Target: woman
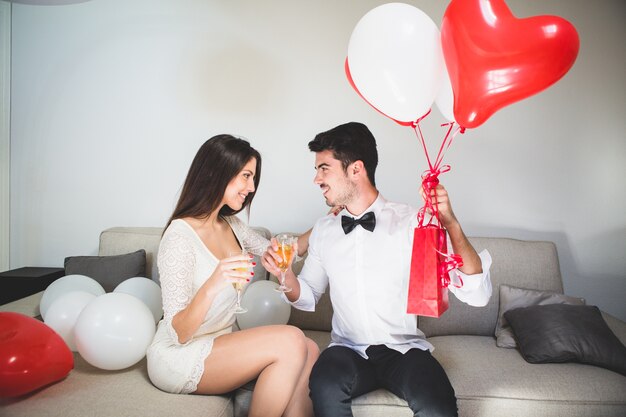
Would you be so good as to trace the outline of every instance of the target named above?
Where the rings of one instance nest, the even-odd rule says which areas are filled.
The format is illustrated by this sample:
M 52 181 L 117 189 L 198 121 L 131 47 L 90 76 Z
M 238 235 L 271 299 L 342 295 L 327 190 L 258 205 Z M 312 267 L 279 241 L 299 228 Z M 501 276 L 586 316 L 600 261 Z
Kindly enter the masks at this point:
M 204 143 L 193 160 L 176 207 L 161 240 L 158 256 L 158 262 L 163 298 L 164 319 L 159 323 L 154 340 L 147 353 L 149 376 L 154 385 L 165 391 L 175 393 L 220 394 L 229 392 L 258 377 L 250 406 L 250 416 L 313 416 L 312 407 L 308 392 L 308 380 L 311 368 L 319 353 L 318 346 L 295 327 L 283 325 L 266 326 L 231 332 L 235 317 L 233 310 L 237 295 L 231 283 L 249 281 L 253 273 L 236 271 L 249 265 L 247 255 L 227 256 L 230 252 L 243 249 L 261 256 L 270 242 L 256 233 L 234 215 L 250 206 L 260 179 L 261 156 L 247 141 L 228 135 L 218 135 Z M 304 238 L 300 246 L 305 248 L 308 243 Z

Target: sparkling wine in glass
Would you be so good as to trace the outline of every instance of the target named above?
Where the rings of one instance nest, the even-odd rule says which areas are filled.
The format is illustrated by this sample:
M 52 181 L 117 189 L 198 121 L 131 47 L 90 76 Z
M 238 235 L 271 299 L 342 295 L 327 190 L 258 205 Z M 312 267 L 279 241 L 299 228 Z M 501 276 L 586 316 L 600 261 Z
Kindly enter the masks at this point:
M 285 285 L 285 274 L 289 267 L 291 263 L 292 259 L 294 255 L 294 247 L 296 239 L 293 235 L 287 234 L 281 234 L 276 237 L 278 244 L 278 249 L 277 254 L 283 259 L 278 263 L 278 267 L 281 272 L 280 281 L 280 285 L 276 289 L 276 291 L 285 292 L 289 292 L 293 290 Z
M 239 281 L 236 281 L 231 283 L 237 294 L 237 300 L 235 305 L 232 311 L 236 314 L 246 313 L 248 310 L 241 306 L 241 296 L 243 288 L 243 282 Z M 229 252 L 229 257 L 241 255 L 248 257 L 248 253 L 245 249 L 241 249 L 243 250 Z M 250 263 L 251 262 L 247 261 L 248 266 L 246 267 L 235 268 L 236 271 L 243 272 L 249 272 L 251 267 Z

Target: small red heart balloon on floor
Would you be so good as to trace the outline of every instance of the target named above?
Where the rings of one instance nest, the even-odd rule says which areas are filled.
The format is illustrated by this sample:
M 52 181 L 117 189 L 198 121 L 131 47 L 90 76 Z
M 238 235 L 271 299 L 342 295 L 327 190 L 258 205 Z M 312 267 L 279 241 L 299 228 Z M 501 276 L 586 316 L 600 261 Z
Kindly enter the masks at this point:
M 577 56 L 579 48 L 579 38 L 574 26 L 565 19 L 555 16 L 540 16 L 518 19 L 511 12 L 503 0 L 452 0 L 444 15 L 441 28 L 442 45 L 454 95 L 454 116 L 459 125 L 468 128 L 474 128 L 485 122 L 490 116 L 501 108 L 539 92 L 556 82 L 571 68 Z
M 16 397 L 30 392 L 66 377 L 74 365 L 73 354 L 60 336 L 44 323 L 22 314 L 10 312 L 0 312 L 0 397 Z

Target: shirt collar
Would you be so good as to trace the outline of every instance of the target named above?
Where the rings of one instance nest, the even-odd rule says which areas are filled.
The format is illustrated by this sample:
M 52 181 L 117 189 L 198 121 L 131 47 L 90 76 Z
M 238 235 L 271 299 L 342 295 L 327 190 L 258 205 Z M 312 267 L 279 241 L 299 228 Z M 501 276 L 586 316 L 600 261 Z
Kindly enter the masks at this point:
M 387 201 L 379 191 L 378 195 L 374 202 L 358 216 L 353 216 L 345 207 L 341 213 L 347 215 L 356 219 L 360 219 L 364 214 L 371 211 L 378 217 L 380 213 L 384 207 Z

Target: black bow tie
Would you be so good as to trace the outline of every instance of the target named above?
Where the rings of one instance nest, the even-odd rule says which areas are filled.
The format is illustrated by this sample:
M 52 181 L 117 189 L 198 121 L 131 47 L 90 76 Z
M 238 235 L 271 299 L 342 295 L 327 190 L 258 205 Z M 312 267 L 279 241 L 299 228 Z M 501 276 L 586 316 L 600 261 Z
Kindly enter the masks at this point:
M 373 212 L 366 212 L 360 219 L 356 219 L 349 216 L 342 216 L 342 227 L 345 234 L 350 233 L 357 225 L 361 225 L 365 230 L 372 232 L 375 228 L 376 222 L 375 216 Z

